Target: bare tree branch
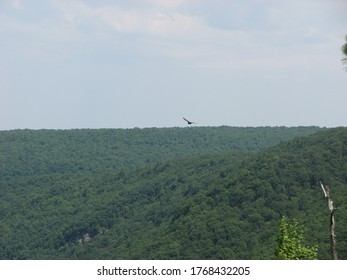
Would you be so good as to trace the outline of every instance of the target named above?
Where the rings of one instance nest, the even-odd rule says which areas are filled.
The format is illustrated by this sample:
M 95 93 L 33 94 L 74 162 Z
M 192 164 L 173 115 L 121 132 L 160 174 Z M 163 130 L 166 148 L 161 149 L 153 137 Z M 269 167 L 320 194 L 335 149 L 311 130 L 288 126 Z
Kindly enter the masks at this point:
M 320 184 L 323 191 L 325 197 L 328 197 L 327 193 L 324 186 L 320 180 Z
M 336 246 L 335 224 L 334 213 L 337 208 L 334 208 L 333 203 L 334 202 L 330 199 L 330 195 L 329 188 L 327 185 L 325 187 L 321 181 L 320 180 L 320 184 L 323 191 L 324 195 L 328 200 L 328 206 L 330 213 L 330 235 L 332 251 L 333 259 L 336 260 L 338 259 L 337 255 Z

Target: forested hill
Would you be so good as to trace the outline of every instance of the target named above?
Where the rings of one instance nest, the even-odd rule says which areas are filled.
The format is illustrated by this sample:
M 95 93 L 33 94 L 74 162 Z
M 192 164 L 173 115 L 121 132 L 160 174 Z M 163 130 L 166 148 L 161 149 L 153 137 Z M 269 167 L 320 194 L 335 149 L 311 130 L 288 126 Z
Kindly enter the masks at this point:
M 203 149 L 195 154 L 188 153 L 183 157 L 166 158 L 135 170 L 133 164 L 129 169 L 94 172 L 31 174 L 1 177 L 0 186 L 0 258 L 5 259 L 273 259 L 279 222 L 282 215 L 294 218 L 307 228 L 304 243 L 310 245 L 318 244 L 318 258 L 331 259 L 329 241 L 329 213 L 326 200 L 317 182 L 321 180 L 330 187 L 332 198 L 337 207 L 336 218 L 337 247 L 339 258 L 347 260 L 347 157 L 347 128 L 323 129 L 304 137 L 298 137 L 268 148 L 248 149 L 253 152 L 216 149 L 203 154 Z M 195 133 L 187 128 L 187 133 Z
M 70 130 L 24 130 L 0 131 L 0 177 L 59 173 L 70 174 L 80 172 L 100 172 L 142 167 L 149 164 L 168 160 L 184 158 L 188 156 L 229 151 L 257 151 L 277 144 L 282 141 L 287 141 L 295 137 L 308 135 L 321 129 L 317 127 L 275 127 L 243 128 L 222 126 L 224 127 L 157 128 L 135 129 L 92 129 Z

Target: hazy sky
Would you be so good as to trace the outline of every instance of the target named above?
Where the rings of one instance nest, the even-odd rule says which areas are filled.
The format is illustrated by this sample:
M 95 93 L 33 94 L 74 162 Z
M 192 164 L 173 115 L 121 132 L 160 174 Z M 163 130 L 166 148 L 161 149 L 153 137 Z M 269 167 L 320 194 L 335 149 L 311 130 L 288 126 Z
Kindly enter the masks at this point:
M 183 116 L 205 126 L 278 126 L 317 125 L 331 127 L 347 125 L 347 72 L 343 69 L 341 49 L 347 30 L 347 0 L 158 0 L 0 0 L 0 130 L 23 128 L 39 129 L 164 127 L 185 126 Z

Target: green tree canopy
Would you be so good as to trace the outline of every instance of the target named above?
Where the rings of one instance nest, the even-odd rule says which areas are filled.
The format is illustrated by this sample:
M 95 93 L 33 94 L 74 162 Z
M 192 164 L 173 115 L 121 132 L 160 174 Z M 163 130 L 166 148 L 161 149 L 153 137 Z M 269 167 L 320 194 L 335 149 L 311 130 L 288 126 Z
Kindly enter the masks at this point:
M 310 260 L 317 259 L 317 254 L 318 246 L 316 245 L 310 247 L 308 246 L 303 246 L 301 243 L 304 234 L 304 230 L 298 226 L 298 222 L 294 219 L 292 223 L 287 223 L 287 219 L 284 215 L 281 219 L 279 229 L 279 234 L 277 240 L 277 247 L 275 253 L 277 259 L 288 260 Z

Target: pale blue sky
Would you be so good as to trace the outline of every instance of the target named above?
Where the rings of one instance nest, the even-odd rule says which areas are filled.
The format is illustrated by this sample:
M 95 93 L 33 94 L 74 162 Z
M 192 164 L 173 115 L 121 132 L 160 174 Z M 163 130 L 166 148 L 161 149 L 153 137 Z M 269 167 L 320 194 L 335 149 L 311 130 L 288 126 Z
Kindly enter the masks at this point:
M 184 126 L 183 116 L 205 126 L 229 125 L 234 126 L 284 126 L 314 125 L 331 127 L 347 125 L 347 74 L 341 62 L 342 54 L 340 50 L 347 32 L 347 0 L 295 0 L 291 1 L 273 0 L 127 0 L 120 1 L 102 0 L 0 0 L 0 130 L 23 128 L 39 129 L 163 127 Z

